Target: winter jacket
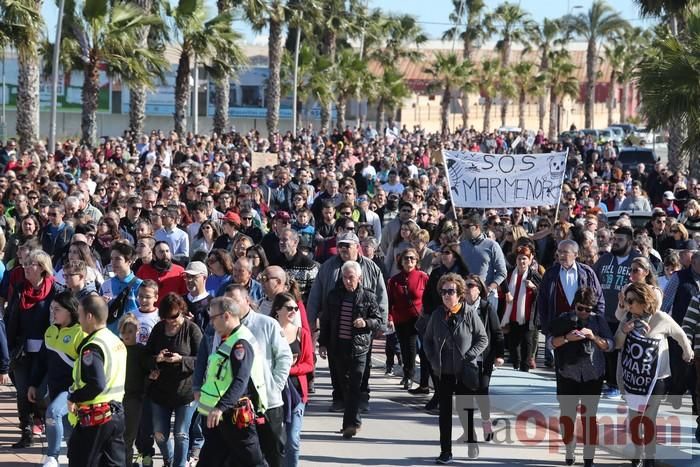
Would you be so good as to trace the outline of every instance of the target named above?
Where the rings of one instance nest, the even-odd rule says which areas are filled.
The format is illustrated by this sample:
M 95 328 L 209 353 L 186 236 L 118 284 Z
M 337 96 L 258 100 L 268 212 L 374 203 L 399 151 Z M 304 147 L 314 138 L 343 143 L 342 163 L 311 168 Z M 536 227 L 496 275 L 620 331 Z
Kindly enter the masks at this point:
M 488 344 L 482 354 L 483 358 L 483 373 L 490 375 L 493 371 L 495 359 L 504 357 L 504 336 L 501 329 L 500 322 L 497 311 L 492 308 L 487 300 L 481 300 L 478 311 L 488 339 Z
M 352 352 L 353 356 L 365 354 L 369 351 L 373 332 L 383 328 L 384 324 L 383 315 L 379 309 L 375 295 L 369 290 L 360 285 L 353 295 L 352 321 L 358 318 L 363 318 L 367 325 L 363 328 L 352 328 Z M 320 317 L 320 328 L 319 345 L 328 348 L 330 352 L 334 352 L 338 339 L 338 333 L 340 322 L 340 313 L 342 302 L 349 293 L 342 284 L 330 292 L 327 300 L 327 304 Z
M 476 358 L 484 352 L 488 345 L 488 337 L 482 321 L 476 312 L 465 312 L 465 307 L 463 303 L 460 311 L 455 314 L 451 314 L 442 306 L 433 312 L 428 322 L 423 339 L 424 350 L 433 368 L 433 372 L 439 376 L 444 374 L 451 375 L 459 375 L 462 371 L 464 359 L 475 363 Z

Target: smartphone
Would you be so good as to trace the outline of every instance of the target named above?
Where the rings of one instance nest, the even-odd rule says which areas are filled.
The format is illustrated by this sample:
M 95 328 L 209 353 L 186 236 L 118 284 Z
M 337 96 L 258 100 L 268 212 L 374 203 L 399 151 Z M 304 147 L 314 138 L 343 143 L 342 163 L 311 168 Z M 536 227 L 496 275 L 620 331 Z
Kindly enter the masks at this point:
M 167 351 L 164 353 L 164 357 L 167 358 L 171 358 L 173 355 L 173 353 L 169 351 Z

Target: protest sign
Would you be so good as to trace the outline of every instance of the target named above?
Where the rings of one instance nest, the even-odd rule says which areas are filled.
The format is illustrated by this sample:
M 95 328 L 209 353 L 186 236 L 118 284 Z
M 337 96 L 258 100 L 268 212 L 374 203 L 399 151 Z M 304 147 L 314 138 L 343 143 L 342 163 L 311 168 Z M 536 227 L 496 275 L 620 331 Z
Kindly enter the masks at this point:
M 644 337 L 640 335 L 635 331 L 631 331 L 626 337 L 620 357 L 620 364 L 625 393 L 625 398 L 630 408 L 638 411 L 641 406 L 646 406 L 657 379 L 659 344 L 659 339 Z
M 279 163 L 278 154 L 276 153 L 257 152 L 253 152 L 251 159 L 251 170 L 255 171 L 259 168 L 266 167 L 268 166 L 272 167 Z
M 558 203 L 566 165 L 566 152 L 542 154 L 489 154 L 469 152 L 445 151 L 444 156 L 448 171 L 448 180 L 453 203 L 457 207 L 490 208 L 499 208 L 554 205 Z

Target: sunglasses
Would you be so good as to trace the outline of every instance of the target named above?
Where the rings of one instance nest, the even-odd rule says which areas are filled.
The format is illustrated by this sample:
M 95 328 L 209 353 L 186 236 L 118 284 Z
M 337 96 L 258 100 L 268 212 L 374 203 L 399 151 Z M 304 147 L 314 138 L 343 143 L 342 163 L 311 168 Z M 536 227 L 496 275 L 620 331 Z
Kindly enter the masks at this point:
M 478 288 L 478 285 L 475 283 L 466 283 L 465 286 L 470 289 L 473 288 Z
M 457 292 L 457 290 L 452 288 L 448 289 L 441 289 L 440 291 L 440 295 L 443 296 L 452 296 L 456 294 Z
M 296 312 L 300 309 L 299 308 L 298 306 L 289 306 L 285 305 L 284 308 L 291 312 Z
M 634 303 L 638 302 L 640 301 L 635 298 L 626 298 L 625 301 L 626 304 L 631 305 Z
M 592 306 L 578 305 L 576 307 L 577 312 L 578 311 L 589 313 L 592 312 L 593 308 Z
M 406 256 L 402 259 L 405 261 L 409 261 L 413 262 L 417 261 L 417 258 L 412 256 Z

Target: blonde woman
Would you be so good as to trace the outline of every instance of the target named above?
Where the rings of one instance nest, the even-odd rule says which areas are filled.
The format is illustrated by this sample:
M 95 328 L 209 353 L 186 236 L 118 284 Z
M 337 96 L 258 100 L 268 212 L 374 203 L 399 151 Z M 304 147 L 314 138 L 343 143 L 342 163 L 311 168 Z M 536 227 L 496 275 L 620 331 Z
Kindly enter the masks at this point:
M 700 232 L 700 204 L 696 199 L 692 199 L 687 202 L 685 209 L 678 218 L 678 222 L 683 224 L 689 232 Z

